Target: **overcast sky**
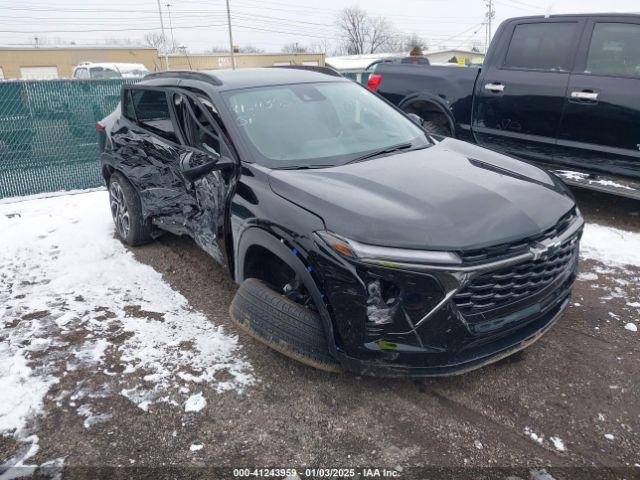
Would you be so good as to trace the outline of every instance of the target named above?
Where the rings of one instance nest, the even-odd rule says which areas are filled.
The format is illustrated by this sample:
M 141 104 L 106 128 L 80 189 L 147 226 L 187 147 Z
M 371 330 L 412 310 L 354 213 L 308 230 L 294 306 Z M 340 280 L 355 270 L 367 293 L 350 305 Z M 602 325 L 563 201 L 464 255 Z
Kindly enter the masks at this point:
M 336 19 L 341 9 L 357 4 L 371 15 L 386 17 L 400 34 L 416 33 L 426 40 L 431 49 L 458 47 L 468 48 L 475 44 L 483 49 L 485 31 L 483 23 L 487 11 L 486 0 L 369 0 L 360 2 L 344 0 L 230 0 L 232 15 L 234 43 L 241 46 L 252 45 L 267 51 L 279 51 L 284 44 L 295 41 L 304 46 L 325 41 L 331 43 L 337 40 Z M 160 31 L 157 0 L 0 0 L 0 45 L 34 45 L 36 35 L 42 43 L 55 44 L 64 41 L 74 41 L 78 44 L 103 43 L 110 39 L 142 39 L 149 31 Z M 228 46 L 225 0 L 161 0 L 166 31 L 169 36 L 169 11 L 176 41 L 185 45 L 190 52 L 202 52 L 214 46 Z M 546 13 L 550 0 L 494 0 L 495 17 L 493 31 L 502 20 L 511 17 Z M 618 2 L 621 8 L 639 8 L 640 0 L 557 0 L 557 4 L 568 6 L 581 5 L 610 6 Z

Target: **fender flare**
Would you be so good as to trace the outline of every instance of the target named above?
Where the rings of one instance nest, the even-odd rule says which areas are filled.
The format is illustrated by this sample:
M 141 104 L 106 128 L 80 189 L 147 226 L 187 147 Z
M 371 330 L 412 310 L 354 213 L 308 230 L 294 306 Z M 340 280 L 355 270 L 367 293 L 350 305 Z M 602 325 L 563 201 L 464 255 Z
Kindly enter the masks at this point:
M 417 93 L 404 98 L 397 107 L 404 111 L 406 107 L 415 102 L 421 101 L 430 103 L 437 107 L 446 118 L 453 136 L 451 137 L 456 138 L 456 123 L 449 102 L 436 95 L 428 93 Z
M 247 251 L 253 246 L 263 247 L 276 256 L 291 268 L 300 278 L 311 295 L 319 311 L 323 326 L 326 341 L 331 355 L 336 357 L 337 347 L 335 341 L 333 323 L 318 286 L 303 262 L 285 243 L 272 234 L 259 227 L 250 227 L 241 234 L 236 251 L 234 279 L 239 284 L 245 280 L 244 271 L 244 261 Z

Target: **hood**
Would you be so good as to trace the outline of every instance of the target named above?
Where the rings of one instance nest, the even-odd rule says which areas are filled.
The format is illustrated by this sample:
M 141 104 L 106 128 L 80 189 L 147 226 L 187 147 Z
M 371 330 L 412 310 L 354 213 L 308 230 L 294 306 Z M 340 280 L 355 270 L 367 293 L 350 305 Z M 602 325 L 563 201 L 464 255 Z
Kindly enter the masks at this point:
M 271 187 L 275 193 L 322 217 L 328 230 L 348 238 L 367 244 L 420 249 L 467 250 L 513 241 L 537 234 L 553 225 L 575 205 L 565 186 L 555 177 L 534 166 L 479 147 L 452 139 L 447 139 L 431 147 L 346 165 L 316 170 L 273 170 L 270 175 Z

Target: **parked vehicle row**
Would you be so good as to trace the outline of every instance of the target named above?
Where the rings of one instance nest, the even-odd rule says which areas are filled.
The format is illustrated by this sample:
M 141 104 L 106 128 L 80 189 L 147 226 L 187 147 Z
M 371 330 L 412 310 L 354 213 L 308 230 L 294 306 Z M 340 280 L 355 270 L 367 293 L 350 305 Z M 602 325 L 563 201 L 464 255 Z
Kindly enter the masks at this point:
M 189 236 L 225 267 L 240 286 L 231 307 L 231 315 L 240 327 L 271 347 L 295 359 L 325 370 L 346 369 L 368 375 L 421 376 L 461 373 L 495 361 L 529 345 L 550 328 L 566 308 L 577 269 L 579 243 L 584 221 L 568 189 L 558 178 L 534 166 L 452 138 L 438 139 L 426 133 L 412 118 L 356 83 L 322 70 L 274 68 L 199 73 L 169 72 L 149 75 L 142 83 L 123 86 L 121 106 L 99 124 L 103 176 L 108 187 L 117 234 L 130 246 L 150 241 L 165 232 Z
M 504 22 L 496 33 L 481 69 L 452 69 L 434 66 L 421 66 L 381 63 L 369 78 L 369 87 L 406 112 L 416 113 L 425 119 L 425 128 L 434 133 L 473 142 L 490 149 L 544 165 L 558 171 L 567 182 L 640 198 L 640 15 L 617 15 L 569 15 L 515 18 Z

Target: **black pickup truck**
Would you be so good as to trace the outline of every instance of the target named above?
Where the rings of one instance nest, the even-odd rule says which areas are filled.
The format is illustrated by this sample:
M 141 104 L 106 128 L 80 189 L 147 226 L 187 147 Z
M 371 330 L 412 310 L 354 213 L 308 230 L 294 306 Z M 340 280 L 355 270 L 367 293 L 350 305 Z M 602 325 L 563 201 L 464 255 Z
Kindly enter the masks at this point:
M 491 44 L 482 68 L 462 68 L 381 63 L 370 76 L 367 86 L 408 113 L 414 113 L 424 119 L 424 127 L 433 133 L 454 137 L 551 168 L 568 183 L 640 199 L 640 15 L 585 15 L 513 18 L 502 23 Z

